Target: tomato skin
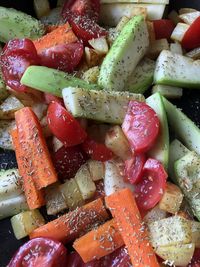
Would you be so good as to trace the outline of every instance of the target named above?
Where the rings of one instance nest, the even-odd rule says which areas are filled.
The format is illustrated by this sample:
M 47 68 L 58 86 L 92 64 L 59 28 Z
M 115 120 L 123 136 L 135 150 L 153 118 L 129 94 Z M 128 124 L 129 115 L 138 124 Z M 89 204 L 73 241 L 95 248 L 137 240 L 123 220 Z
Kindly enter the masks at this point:
M 166 39 L 170 40 L 171 35 L 175 27 L 174 23 L 172 23 L 174 22 L 168 19 L 161 19 L 159 20 L 154 20 L 153 22 L 155 34 L 155 36 L 157 40 L 162 39 Z
M 48 125 L 53 134 L 67 147 L 73 146 L 77 145 L 81 143 L 86 139 L 87 135 L 87 134 L 78 121 L 61 105 L 57 102 L 51 102 L 48 108 L 47 115 L 47 119 Z
M 113 154 L 111 150 L 107 148 L 104 144 L 100 143 L 97 142 L 93 140 L 88 137 L 84 142 L 82 145 L 82 147 L 86 154 L 93 160 L 101 161 L 103 162 L 109 160 L 113 158 Z
M 71 43 L 67 44 L 63 44 L 59 45 L 46 49 L 42 51 L 39 56 L 40 56 L 41 65 L 51 68 L 54 68 L 63 71 L 67 72 L 71 72 L 74 71 L 77 66 L 80 62 L 82 58 L 84 49 L 83 44 L 79 43 Z
M 73 178 L 78 170 L 87 160 L 88 159 L 86 155 L 82 149 L 81 146 L 67 147 L 62 146 L 59 150 L 54 153 L 53 154 L 53 160 L 55 167 L 56 170 L 58 174 L 58 176 L 60 180 L 64 180 L 68 179 Z
M 35 238 L 22 245 L 11 260 L 9 264 L 8 263 L 8 267 L 39 267 L 43 266 L 48 267 L 65 267 L 67 264 L 67 249 L 60 242 L 47 238 Z
M 187 267 L 200 267 L 200 249 L 198 248 L 196 248 L 192 259 L 190 263 L 189 263 Z
M 153 145 L 159 133 L 159 126 L 160 124 L 159 119 L 157 115 L 154 110 L 145 103 L 143 102 L 134 101 L 130 101 L 129 104 L 128 108 L 124 121 L 122 125 L 122 129 L 128 140 L 133 151 L 137 154 L 139 154 L 147 152 Z
M 1 55 L 0 62 L 1 60 L 2 71 L 3 77 L 5 81 L 7 86 L 8 86 L 12 89 L 21 92 L 27 92 L 29 88 L 25 86 L 20 83 L 20 80 L 26 69 L 31 65 L 36 65 L 40 64 L 40 61 L 36 50 L 34 45 L 32 41 L 28 39 L 13 39 L 6 44 Z
M 199 47 L 200 45 L 200 17 L 198 17 L 190 26 L 189 28 L 184 35 L 183 39 L 181 45 L 182 43 L 183 48 L 185 48 L 187 50 L 191 50 Z
M 64 106 L 64 104 L 62 98 L 60 98 L 49 93 L 44 93 L 44 97 L 45 103 L 49 105 L 51 102 L 57 102 L 61 105 Z
M 136 201 L 140 210 L 148 210 L 156 206 L 156 205 L 161 199 L 165 190 L 166 186 L 166 181 L 168 176 L 164 168 L 160 162 L 154 159 L 149 158 L 146 162 L 143 169 L 143 177 L 142 181 L 138 184 L 136 185 L 135 189 L 135 193 Z
M 125 161 L 125 177 L 126 181 L 130 182 L 132 184 L 136 184 L 140 182 L 142 178 L 143 170 L 144 165 L 146 161 L 146 156 L 143 154 L 137 154 L 139 155 L 134 155 L 133 158 L 129 159 Z

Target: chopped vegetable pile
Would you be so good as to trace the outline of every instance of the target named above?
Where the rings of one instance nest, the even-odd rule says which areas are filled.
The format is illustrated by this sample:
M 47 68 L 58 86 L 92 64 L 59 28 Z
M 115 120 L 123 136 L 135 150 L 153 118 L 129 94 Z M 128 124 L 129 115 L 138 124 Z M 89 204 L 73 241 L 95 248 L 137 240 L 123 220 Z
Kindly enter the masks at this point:
M 33 0 L 37 19 L 11 8 L 0 7 L 0 40 L 2 44 L 0 79 L 0 148 L 15 151 L 17 163 L 16 168 L 0 171 L 0 219 L 10 218 L 14 237 L 19 240 L 29 236 L 29 241 L 24 243 L 7 263 L 7 267 L 72 267 L 139 267 L 180 266 L 196 267 L 200 265 L 200 130 L 191 119 L 172 103 L 169 99 L 180 99 L 186 90 L 200 88 L 200 11 L 189 8 L 181 8 L 178 13 L 174 10 L 164 17 L 165 7 L 169 4 L 168 0 L 119 1 L 111 0 L 74 0 L 58 1 L 56 9 L 51 9 L 48 0 Z

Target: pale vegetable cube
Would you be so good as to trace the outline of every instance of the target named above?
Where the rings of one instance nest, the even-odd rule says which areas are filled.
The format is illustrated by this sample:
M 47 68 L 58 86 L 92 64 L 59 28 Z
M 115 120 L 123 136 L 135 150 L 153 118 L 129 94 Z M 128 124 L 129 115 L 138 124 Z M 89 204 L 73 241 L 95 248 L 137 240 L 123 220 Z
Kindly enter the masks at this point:
M 155 40 L 151 45 L 148 51 L 148 56 L 152 59 L 156 59 L 159 55 L 162 50 L 169 50 L 169 44 L 167 40 L 168 39 L 161 39 L 159 40 Z
M 168 182 L 166 186 L 166 188 L 163 196 L 160 202 L 159 203 L 159 207 L 160 209 L 170 213 L 175 214 L 178 212 L 182 203 L 183 199 L 184 196 L 179 187 L 174 184 Z
M 10 131 L 14 129 L 16 126 L 16 124 L 14 120 L 0 120 L 0 147 L 4 149 L 13 150 L 12 137 L 11 139 Z
M 16 215 L 11 218 L 11 223 L 15 236 L 18 240 L 25 237 L 30 234 L 33 230 L 45 224 L 45 221 L 39 210 L 35 210 L 22 212 Z
M 197 48 L 196 48 L 192 50 L 185 54 L 185 56 L 189 57 L 193 59 L 200 59 L 200 47 L 199 47 Z
M 40 121 L 46 114 L 47 110 L 47 108 L 48 106 L 46 104 L 38 102 L 39 103 L 35 103 L 32 107 L 32 109 Z
M 81 166 L 77 173 L 75 177 L 75 179 L 77 183 L 82 196 L 84 200 L 91 198 L 94 194 L 96 190 L 96 188 L 95 184 L 92 179 L 88 168 L 87 164 L 85 164 Z
M 71 180 L 67 180 L 64 184 L 60 185 L 60 189 L 65 200 L 70 210 L 72 210 L 79 206 L 81 206 L 84 202 L 83 198 L 79 189 L 79 187 L 75 179 L 69 179 Z
M 195 221 L 191 221 L 192 238 L 192 243 L 194 243 L 196 248 L 200 248 L 200 222 Z
M 183 244 L 187 244 L 192 242 L 192 240 L 191 225 L 189 221 L 181 217 L 177 216 L 173 216 L 148 224 L 150 236 L 150 240 L 151 242 L 153 247 L 157 249 L 158 247 L 163 246 L 169 246 Z
M 105 167 L 104 163 L 100 161 L 90 160 L 87 162 L 90 174 L 93 181 L 98 181 L 104 179 L 105 173 Z
M 62 147 L 63 147 L 63 143 L 58 139 L 56 138 L 58 137 L 53 136 L 52 142 L 53 146 L 53 151 L 56 152 Z
M 34 3 L 33 1 L 35 11 L 38 18 L 40 18 L 44 16 L 49 14 L 50 10 L 50 8 L 49 1 L 47 0 L 34 0 Z
M 102 54 L 98 53 L 95 49 L 92 49 L 88 47 L 85 47 L 85 56 L 87 64 L 89 67 L 93 67 L 99 65 L 101 62 L 103 58 Z
M 9 97 L 4 100 L 4 101 L 0 106 L 0 119 L 6 119 L 4 120 L 10 119 L 14 119 L 14 113 L 20 109 L 24 107 L 24 105 L 14 96 L 9 96 Z
M 114 127 L 110 128 L 106 135 L 105 142 L 106 146 L 117 156 L 121 158 L 121 159 L 125 161 L 133 156 L 130 147 L 130 145 L 120 126 L 112 126 Z
M 157 221 L 161 220 L 167 217 L 167 213 L 163 210 L 160 209 L 158 205 L 156 206 L 147 213 L 143 219 L 147 224 Z
M 158 247 L 156 250 L 156 254 L 160 256 L 162 259 L 167 261 L 170 265 L 177 266 L 187 266 L 188 264 L 191 260 L 193 256 L 195 248 L 195 244 L 193 243 L 189 243 L 191 244 L 182 244 L 174 246 Z
M 177 43 L 171 43 L 170 45 L 170 49 L 172 53 L 183 55 L 183 50 L 181 44 Z
M 89 40 L 88 42 L 97 53 L 105 55 L 106 53 L 107 55 L 108 50 L 108 46 L 107 41 L 105 37 L 100 37 L 98 38 Z
M 89 83 L 97 83 L 98 81 L 99 76 L 100 72 L 100 70 L 98 66 L 94 66 L 96 67 L 93 67 L 84 72 L 82 76 L 82 79 L 88 82 Z

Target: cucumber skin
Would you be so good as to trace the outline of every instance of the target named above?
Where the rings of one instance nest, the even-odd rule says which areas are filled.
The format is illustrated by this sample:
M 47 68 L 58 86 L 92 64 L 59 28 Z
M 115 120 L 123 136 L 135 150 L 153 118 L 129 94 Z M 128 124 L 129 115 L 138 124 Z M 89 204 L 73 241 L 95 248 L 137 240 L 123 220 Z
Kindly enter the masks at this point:
M 38 38 L 42 36 L 45 32 L 44 27 L 39 20 L 38 20 L 34 18 L 29 15 L 17 10 L 10 8 L 0 7 L 0 41 L 5 43 L 12 39 L 19 38 L 19 39 L 24 38 L 28 38 L 33 40 Z
M 43 92 L 50 93 L 56 96 L 61 97 L 62 97 L 62 89 L 68 87 L 79 87 L 84 88 L 90 90 L 90 89 L 99 90 L 101 89 L 98 85 L 94 84 L 90 84 L 85 81 L 80 79 L 61 71 L 54 69 L 46 67 L 40 66 L 31 66 L 26 69 L 26 70 L 21 79 L 21 83 L 27 86 L 34 88 Z

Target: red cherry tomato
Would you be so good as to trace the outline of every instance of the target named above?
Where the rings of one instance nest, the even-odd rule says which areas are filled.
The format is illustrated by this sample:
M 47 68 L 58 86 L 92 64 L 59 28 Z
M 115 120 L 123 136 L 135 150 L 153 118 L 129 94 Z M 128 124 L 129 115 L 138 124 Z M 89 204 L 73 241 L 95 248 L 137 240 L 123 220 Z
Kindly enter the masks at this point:
M 89 138 L 87 138 L 82 145 L 82 147 L 85 152 L 91 159 L 104 162 L 104 161 L 111 160 L 109 159 L 113 158 L 113 154 L 111 150 L 107 148 L 104 144 L 100 143 L 98 143 L 95 141 Z
M 133 156 L 133 158 L 126 160 L 125 165 L 125 177 L 126 181 L 130 182 L 131 184 L 135 184 L 139 182 L 142 178 L 143 170 L 144 165 L 146 161 L 146 157 L 144 154 L 141 154 Z
M 81 143 L 86 139 L 87 135 L 85 131 L 77 120 L 61 105 L 57 102 L 53 102 L 49 105 L 47 113 L 47 119 L 48 125 L 53 134 L 67 147 L 73 146 L 77 145 Z
M 74 14 L 76 14 L 80 16 L 86 16 L 90 18 L 91 19 L 95 19 L 93 20 L 98 21 L 100 10 L 100 0 L 69 0 L 64 3 L 61 14 L 64 19 L 66 18 L 66 13 L 69 11 Z
M 138 154 L 147 152 L 153 145 L 158 135 L 159 131 L 159 119 L 157 115 L 154 110 L 145 103 L 144 102 L 130 101 L 128 108 L 122 127 L 123 130 L 130 143 L 131 148 Z
M 188 265 L 188 267 L 200 267 L 200 249 L 198 248 L 199 249 L 195 249 L 195 251 L 193 257 L 191 261 Z
M 65 44 L 59 45 L 43 50 L 41 54 L 39 55 L 40 57 L 41 65 L 52 68 L 58 69 L 66 72 L 70 72 L 74 71 L 77 66 L 80 62 L 83 55 L 84 47 L 83 49 L 83 44 L 79 43 L 68 43 L 70 44 Z
M 58 151 L 56 151 L 53 155 L 53 160 L 55 167 L 56 170 L 58 174 L 59 179 L 64 180 L 68 179 L 73 178 L 80 167 L 87 161 L 87 157 L 86 155 L 81 148 L 81 146 L 67 147 L 62 146 Z
M 31 65 L 37 65 L 40 63 L 38 55 L 34 45 L 32 41 L 28 39 L 15 39 L 10 41 L 9 41 L 7 45 L 6 44 L 4 48 L 0 58 L 1 62 L 2 70 L 3 77 L 5 81 L 7 86 L 8 86 L 12 89 L 17 91 L 24 92 L 28 91 L 28 88 L 20 83 L 20 80 L 26 69 Z
M 191 50 L 199 47 L 200 45 L 200 17 L 198 17 L 190 26 L 189 28 L 184 35 L 184 36 L 182 40 L 182 46 L 187 50 Z
M 29 241 L 19 248 L 19 249 L 11 260 L 9 264 L 8 263 L 8 267 L 43 267 L 41 266 L 50 267 L 66 267 L 67 263 L 67 249 L 60 242 L 47 238 L 36 238 Z
M 160 162 L 154 159 L 149 158 L 146 162 L 143 169 L 143 179 L 140 183 L 136 185 L 135 189 L 136 199 L 138 206 L 141 210 L 148 210 L 154 207 L 161 199 L 163 195 L 164 191 L 166 187 L 166 180 L 168 176 L 164 168 Z
M 55 96 L 49 93 L 44 93 L 44 98 L 47 105 L 48 103 L 48 105 L 52 102 L 57 102 L 61 105 L 64 106 L 64 104 L 62 98 Z
M 159 20 L 154 20 L 153 22 L 155 34 L 155 36 L 157 40 L 160 39 L 164 39 L 162 38 L 170 40 L 171 35 L 175 27 L 174 23 L 172 23 L 174 22 L 168 19 L 161 19 Z

